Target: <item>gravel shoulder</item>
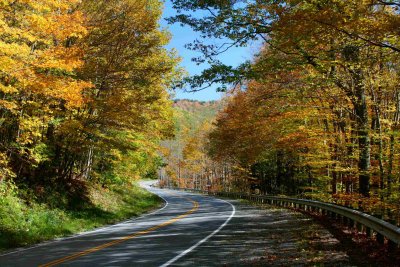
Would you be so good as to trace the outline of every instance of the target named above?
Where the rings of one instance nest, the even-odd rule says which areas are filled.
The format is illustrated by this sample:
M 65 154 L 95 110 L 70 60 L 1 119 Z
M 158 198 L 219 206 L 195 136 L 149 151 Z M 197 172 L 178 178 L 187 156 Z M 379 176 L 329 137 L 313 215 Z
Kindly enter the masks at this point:
M 342 248 L 340 242 L 326 229 L 308 216 L 294 211 L 268 206 L 261 208 L 237 201 L 230 201 L 235 205 L 237 210 L 235 216 L 226 227 L 200 247 L 179 261 L 175 266 L 353 266 L 346 251 Z

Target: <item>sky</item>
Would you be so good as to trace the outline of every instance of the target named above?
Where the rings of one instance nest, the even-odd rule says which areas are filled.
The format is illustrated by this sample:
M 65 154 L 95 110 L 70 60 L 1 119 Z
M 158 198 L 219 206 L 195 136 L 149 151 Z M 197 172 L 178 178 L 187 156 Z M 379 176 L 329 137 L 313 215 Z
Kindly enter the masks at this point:
M 176 13 L 172 6 L 170 0 L 166 0 L 163 16 L 160 22 L 162 28 L 168 28 L 172 35 L 172 39 L 167 47 L 169 49 L 175 48 L 182 59 L 181 66 L 185 68 L 188 73 L 192 75 L 201 73 L 202 70 L 208 66 L 205 63 L 199 66 L 190 60 L 194 57 L 197 57 L 201 55 L 200 53 L 186 49 L 185 44 L 189 43 L 196 39 L 200 39 L 200 34 L 193 31 L 187 26 L 183 27 L 178 24 L 169 25 L 165 20 L 165 18 L 175 15 Z M 254 50 L 251 46 L 247 47 L 232 48 L 220 56 L 219 55 L 219 60 L 228 65 L 235 66 L 248 59 L 251 59 Z M 204 101 L 217 100 L 221 98 L 223 94 L 216 92 L 217 85 L 194 93 L 187 93 L 177 89 L 175 98 L 180 99 L 191 99 Z M 215 43 L 222 41 L 212 40 L 208 41 Z

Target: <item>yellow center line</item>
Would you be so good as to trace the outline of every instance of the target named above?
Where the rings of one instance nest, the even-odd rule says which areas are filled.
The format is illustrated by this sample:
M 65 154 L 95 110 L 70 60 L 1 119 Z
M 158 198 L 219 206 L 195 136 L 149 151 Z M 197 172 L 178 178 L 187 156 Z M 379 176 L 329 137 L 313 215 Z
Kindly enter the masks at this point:
M 192 209 L 187 212 L 183 214 L 173 218 L 163 223 L 141 231 L 132 234 L 104 244 L 82 251 L 53 261 L 39 266 L 40 267 L 48 267 L 63 263 L 67 261 L 70 261 L 75 259 L 97 251 L 126 241 L 145 234 L 149 233 L 158 229 L 164 227 L 184 218 L 196 211 L 199 207 L 199 203 L 191 199 L 185 197 L 181 197 L 188 200 L 193 203 Z

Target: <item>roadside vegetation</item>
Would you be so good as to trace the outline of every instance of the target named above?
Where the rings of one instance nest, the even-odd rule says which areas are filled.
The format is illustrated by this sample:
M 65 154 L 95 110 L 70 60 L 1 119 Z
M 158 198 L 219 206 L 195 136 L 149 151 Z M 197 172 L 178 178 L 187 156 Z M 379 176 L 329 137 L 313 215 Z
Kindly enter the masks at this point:
M 177 64 L 179 60 L 174 53 L 164 48 L 169 41 L 169 32 L 161 30 L 158 22 L 162 12 L 162 2 L 142 0 L 59 0 L 32 0 L 20 1 L 2 0 L 0 4 L 0 237 L 0 249 L 25 245 L 60 236 L 67 235 L 124 219 L 144 212 L 159 205 L 160 200 L 138 188 L 134 181 L 144 178 L 154 178 L 162 161 L 158 153 L 159 141 L 173 134 L 172 107 L 169 90 L 180 74 Z
M 199 63 L 208 62 L 211 66 L 198 75 L 185 79 L 185 84 L 195 91 L 214 83 L 226 83 L 220 90 L 227 90 L 226 84 L 230 84 L 224 107 L 217 115 L 213 126 L 192 131 L 197 142 L 190 141 L 181 146 L 181 164 L 168 182 L 192 188 L 262 192 L 270 194 L 282 194 L 333 202 L 362 210 L 383 218 L 394 224 L 400 224 L 400 105 L 399 74 L 400 58 L 399 11 L 400 5 L 398 1 L 321 0 L 255 1 L 211 1 L 171 0 L 180 13 L 168 19 L 172 23 L 181 23 L 200 33 L 205 38 L 194 40 L 188 46 L 204 55 L 195 59 Z M 250 45 L 256 43 L 259 47 L 252 60 L 235 67 L 223 64 L 221 53 L 230 53 L 229 47 Z M 209 41 L 211 36 L 216 39 L 221 38 L 221 43 Z
M 96 185 L 89 186 L 88 191 L 89 192 L 87 201 L 76 204 L 73 209 L 67 204 L 69 201 L 69 196 L 59 194 L 55 192 L 53 196 L 47 196 L 47 199 L 39 199 L 27 190 L 16 189 L 15 185 L 2 183 L 0 189 L 0 223 L 1 227 L 0 236 L 0 251 L 12 248 L 34 244 L 42 241 L 70 235 L 105 225 L 114 223 L 137 216 L 162 205 L 163 201 L 157 196 L 140 187 L 136 183 L 120 185 L 113 185 L 106 189 Z

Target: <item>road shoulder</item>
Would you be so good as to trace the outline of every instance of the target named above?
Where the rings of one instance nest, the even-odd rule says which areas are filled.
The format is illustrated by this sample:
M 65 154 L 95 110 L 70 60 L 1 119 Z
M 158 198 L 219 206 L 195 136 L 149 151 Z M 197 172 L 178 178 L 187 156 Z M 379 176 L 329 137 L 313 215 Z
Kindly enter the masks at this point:
M 340 243 L 329 231 L 307 216 L 290 210 L 266 206 L 262 208 L 248 205 L 234 199 L 233 203 L 236 207 L 236 214 L 229 224 L 205 244 L 182 259 L 175 266 L 211 266 L 305 266 L 320 264 L 324 266 L 353 266 L 346 252 L 341 248 Z

